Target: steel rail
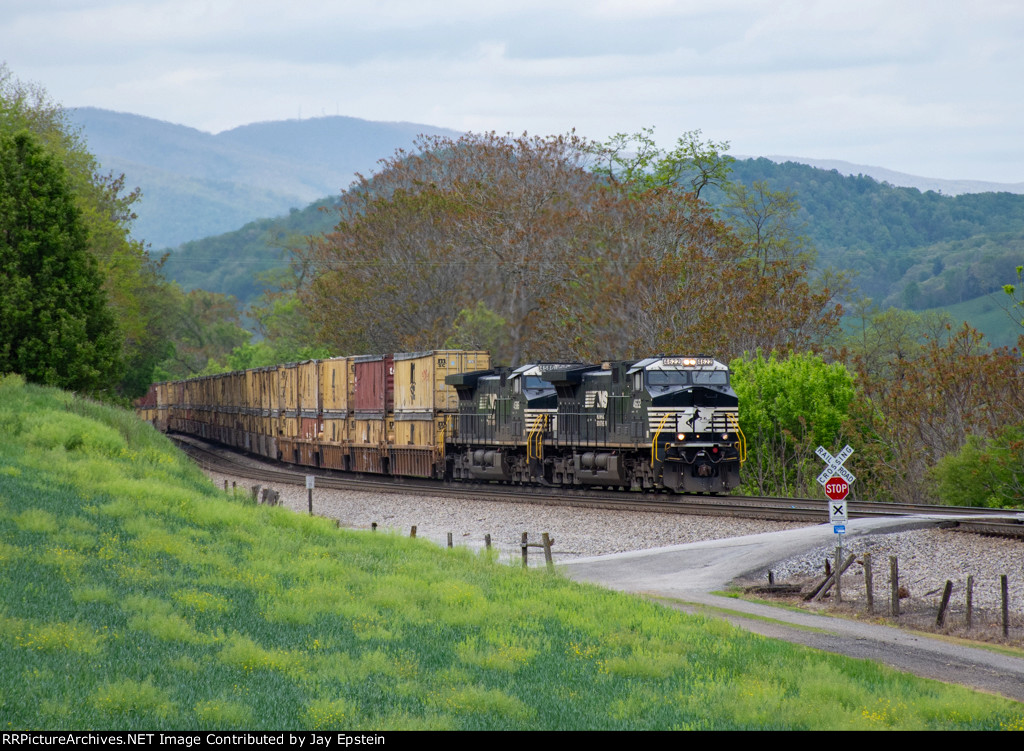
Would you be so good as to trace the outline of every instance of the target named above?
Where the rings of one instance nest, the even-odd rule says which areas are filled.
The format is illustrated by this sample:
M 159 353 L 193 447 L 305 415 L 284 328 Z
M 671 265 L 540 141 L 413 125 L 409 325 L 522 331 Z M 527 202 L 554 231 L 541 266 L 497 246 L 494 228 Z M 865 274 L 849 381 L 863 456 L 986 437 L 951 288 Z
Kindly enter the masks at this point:
M 264 482 L 304 486 L 306 475 L 315 475 L 317 487 L 358 492 L 386 492 L 448 497 L 456 496 L 488 501 L 695 515 L 718 515 L 813 524 L 827 521 L 827 499 L 803 499 L 739 496 L 704 496 L 673 494 L 664 491 L 643 493 L 602 490 L 585 486 L 578 488 L 554 488 L 537 485 L 514 486 L 485 482 L 477 483 L 445 482 L 429 479 L 354 473 L 274 463 L 262 457 L 257 459 L 228 447 L 209 444 L 193 437 L 170 435 L 182 450 L 205 469 Z M 1007 515 L 1013 511 L 997 509 L 855 501 L 847 503 L 850 518 L 917 515 L 921 514 L 974 517 L 963 521 L 950 520 L 944 527 L 961 531 L 1024 539 L 1024 512 L 1018 522 L 1002 519 L 980 520 L 976 517 Z

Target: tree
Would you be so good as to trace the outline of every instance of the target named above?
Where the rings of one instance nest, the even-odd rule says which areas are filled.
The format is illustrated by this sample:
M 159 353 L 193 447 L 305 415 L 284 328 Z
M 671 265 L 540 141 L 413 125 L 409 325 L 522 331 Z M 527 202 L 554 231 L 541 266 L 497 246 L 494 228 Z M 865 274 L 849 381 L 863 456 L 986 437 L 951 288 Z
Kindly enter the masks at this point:
M 633 357 L 661 351 L 712 351 L 726 357 L 757 348 L 800 351 L 821 342 L 835 327 L 841 310 L 833 301 L 835 288 L 808 279 L 807 255 L 791 229 L 795 202 L 759 191 L 761 202 L 750 211 L 764 218 L 752 234 L 720 217 L 699 195 L 706 186 L 723 184 L 730 160 L 720 152 L 728 144 L 702 143 L 697 131 L 684 135 L 673 152 L 659 151 L 647 131 L 599 146 L 570 134 L 543 138 L 469 134 L 456 141 L 443 138 L 420 139 L 417 153 L 398 152 L 373 178 L 362 178 L 341 198 L 341 220 L 333 232 L 311 242 L 297 262 L 310 271 L 310 281 L 298 293 L 323 343 L 338 352 L 428 349 L 466 334 L 467 315 L 489 311 L 488 338 L 514 365 L 527 359 Z M 640 145 L 635 159 L 625 152 L 632 139 Z
M 936 480 L 940 501 L 951 505 L 981 507 L 1024 507 L 1024 424 L 1006 426 L 987 439 L 974 435 L 969 435 L 964 446 L 956 453 L 945 456 L 937 464 L 932 473 Z
M 590 146 L 587 150 L 598 160 L 593 172 L 604 177 L 614 184 L 620 184 L 637 193 L 659 188 L 669 188 L 678 192 L 691 192 L 698 199 L 702 190 L 709 185 L 724 186 L 727 182 L 733 158 L 725 153 L 731 147 L 728 142 L 703 141 L 701 130 L 688 131 L 678 138 L 674 149 L 665 152 L 654 141 L 654 128 L 648 127 L 634 134 L 616 134 L 604 143 Z
M 300 294 L 325 343 L 337 351 L 387 351 L 432 348 L 449 336 L 461 311 L 474 309 L 479 301 L 504 321 L 504 346 L 512 364 L 539 353 L 545 342 L 536 320 L 545 296 L 558 281 L 564 262 L 577 248 L 576 237 L 585 232 L 588 203 L 598 180 L 584 168 L 583 142 L 573 135 L 538 138 L 489 135 L 469 134 L 459 139 L 420 138 L 416 153 L 397 152 L 372 179 L 363 177 L 341 198 L 341 220 L 333 232 L 312 241 L 300 260 L 312 269 L 312 280 Z
M 1017 279 L 1017 284 L 1004 284 L 1002 288 L 1009 300 L 1006 310 L 1011 319 L 1016 324 L 1024 329 L 1024 266 L 1019 265 L 1015 268 Z
M 739 399 L 740 409 L 739 419 L 748 443 L 749 457 L 744 467 L 745 483 L 754 493 L 798 496 L 813 492 L 814 479 L 820 470 L 820 462 L 815 454 L 816 447 L 822 445 L 831 449 L 845 441 L 850 407 L 855 395 L 853 376 L 841 363 L 824 363 L 820 356 L 809 353 L 795 354 L 782 358 L 773 353 L 766 357 L 761 352 L 731 361 L 732 385 Z
M 44 151 L 32 134 L 24 131 L 12 136 L 0 131 L 0 285 L 4 292 L 0 299 L 0 372 L 18 372 L 31 381 L 91 393 L 110 392 L 121 372 L 121 339 L 101 286 L 103 281 L 88 250 L 87 233 L 62 165 Z
M 156 372 L 162 380 L 182 378 L 208 372 L 221 372 L 224 368 L 219 364 L 225 362 L 236 347 L 240 347 L 249 341 L 251 334 L 241 327 L 241 317 L 235 297 L 198 289 L 183 293 L 175 286 L 172 290 L 174 297 L 171 306 L 175 316 L 171 322 L 174 338 L 174 346 L 171 356 L 160 365 Z
M 66 111 L 51 99 L 41 86 L 17 81 L 5 64 L 0 64 L 0 131 L 12 136 L 23 129 L 31 132 L 41 147 L 64 167 L 68 184 L 87 234 L 88 250 L 96 261 L 108 302 L 123 337 L 122 347 L 125 366 L 117 391 L 128 397 L 144 394 L 152 379 L 154 367 L 170 353 L 170 322 L 175 318 L 168 309 L 170 286 L 162 277 L 159 263 L 150 257 L 143 242 L 131 238 L 130 229 L 135 217 L 133 206 L 142 198 L 139 190 L 125 191 L 124 175 L 103 174 L 95 158 L 89 151 L 81 132 L 71 125 Z
M 666 152 L 657 147 L 650 128 L 632 135 L 619 134 L 591 151 L 597 160 L 596 172 L 606 178 L 606 194 L 615 196 L 604 213 L 617 223 L 601 239 L 607 244 L 595 260 L 583 256 L 585 278 L 601 281 L 602 290 L 593 297 L 597 307 L 582 310 L 605 320 L 606 340 L 628 341 L 633 348 L 648 351 L 713 351 L 727 358 L 760 348 L 779 351 L 799 351 L 822 346 L 838 324 L 842 308 L 834 301 L 847 285 L 844 275 L 830 273 L 812 281 L 809 270 L 814 255 L 797 231 L 796 218 L 799 207 L 792 193 L 772 190 L 762 181 L 749 188 L 728 182 L 733 160 L 726 153 L 729 143 L 702 140 L 700 131 L 690 131 L 678 139 L 676 149 Z M 729 196 L 725 212 L 716 212 L 700 198 L 702 190 L 710 186 Z M 622 209 L 622 195 L 628 196 L 636 206 Z M 569 276 L 569 286 L 578 285 L 577 276 Z
M 945 458 L 960 452 L 971 435 L 983 442 L 994 439 L 997 447 L 1007 426 L 1024 424 L 1024 376 L 1019 353 L 1004 348 L 990 349 L 979 332 L 965 325 L 956 331 L 947 322 L 938 333 L 930 330 L 935 320 L 900 310 L 875 315 L 862 337 L 866 345 L 850 359 L 857 373 L 858 398 L 852 410 L 870 473 L 862 477 L 858 472 L 858 483 L 871 488 L 874 496 L 915 503 L 936 499 L 936 482 L 932 469 Z

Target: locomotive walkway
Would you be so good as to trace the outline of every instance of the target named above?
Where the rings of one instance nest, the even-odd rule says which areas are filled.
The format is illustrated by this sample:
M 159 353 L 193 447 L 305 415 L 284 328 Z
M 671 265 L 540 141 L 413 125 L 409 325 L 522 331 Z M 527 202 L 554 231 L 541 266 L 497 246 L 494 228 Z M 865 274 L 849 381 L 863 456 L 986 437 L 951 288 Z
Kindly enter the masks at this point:
M 821 526 L 573 560 L 560 566 L 573 579 L 656 598 L 677 609 L 725 618 L 739 627 L 759 634 L 858 658 L 871 659 L 919 676 L 967 686 L 1024 702 L 1024 658 L 1007 656 L 986 649 L 950 643 L 937 638 L 896 628 L 750 602 L 713 594 L 737 578 L 769 567 L 774 563 L 834 541 L 831 525 Z M 891 519 L 855 519 L 847 523 L 847 537 L 933 527 L 949 519 L 938 514 Z

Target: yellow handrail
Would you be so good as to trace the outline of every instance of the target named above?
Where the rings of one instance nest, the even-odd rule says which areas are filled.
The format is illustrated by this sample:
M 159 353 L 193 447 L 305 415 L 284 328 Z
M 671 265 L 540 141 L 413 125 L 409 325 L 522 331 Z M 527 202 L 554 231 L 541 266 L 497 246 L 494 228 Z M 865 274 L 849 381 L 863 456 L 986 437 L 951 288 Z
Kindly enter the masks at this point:
M 528 434 L 527 443 L 528 461 L 534 458 L 542 459 L 542 451 L 543 433 L 546 429 L 549 415 L 545 413 L 538 416 L 533 427 Z
M 739 455 L 741 466 L 746 460 L 746 441 L 745 436 L 740 426 L 737 415 L 731 413 L 727 413 L 727 418 L 733 428 L 738 435 L 739 439 L 739 443 L 738 447 L 739 451 Z
M 437 448 L 441 461 L 445 459 L 446 444 L 445 437 L 451 426 L 454 415 L 448 414 L 444 416 L 444 420 L 438 430 L 436 438 Z
M 657 456 L 657 440 L 661 433 L 665 423 L 672 414 L 673 413 L 667 413 L 663 415 L 661 422 L 660 422 L 652 440 L 652 453 L 651 466 L 653 469 Z

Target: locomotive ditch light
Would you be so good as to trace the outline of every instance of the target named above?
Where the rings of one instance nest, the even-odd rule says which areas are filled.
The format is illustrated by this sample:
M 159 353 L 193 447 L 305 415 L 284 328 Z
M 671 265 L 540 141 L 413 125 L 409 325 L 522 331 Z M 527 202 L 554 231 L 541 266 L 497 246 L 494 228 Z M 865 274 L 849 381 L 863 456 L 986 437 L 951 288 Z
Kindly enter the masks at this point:
M 677 433 L 676 437 L 677 441 L 681 442 L 685 440 L 687 434 L 683 433 Z
M 727 433 L 723 433 L 722 436 L 722 440 L 724 441 L 728 440 L 728 436 L 729 437 Z

